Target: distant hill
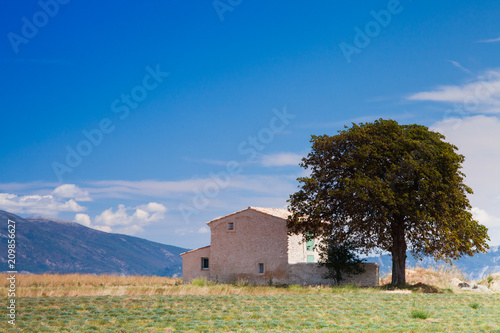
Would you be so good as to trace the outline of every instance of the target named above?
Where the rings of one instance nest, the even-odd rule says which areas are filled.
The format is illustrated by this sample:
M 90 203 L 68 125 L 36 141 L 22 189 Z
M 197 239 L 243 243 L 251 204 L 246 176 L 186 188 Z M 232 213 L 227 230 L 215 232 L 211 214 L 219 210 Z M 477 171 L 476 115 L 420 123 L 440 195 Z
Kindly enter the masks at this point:
M 40 217 L 25 218 L 0 210 L 0 236 L 1 240 L 0 253 L 1 271 L 7 271 L 7 219 L 16 221 L 16 241 L 17 249 L 16 260 L 18 272 L 43 273 L 79 273 L 102 274 L 138 275 L 180 276 L 182 272 L 182 260 L 179 254 L 189 250 L 183 248 L 161 244 L 135 237 L 120 234 L 108 233 L 89 228 L 74 222 Z
M 471 280 L 480 280 L 486 277 L 490 274 L 500 272 L 500 246 L 492 246 L 488 253 L 480 253 L 473 256 L 465 256 L 458 260 L 453 260 L 453 265 L 465 273 L 467 278 Z M 373 262 L 379 264 L 381 276 L 388 274 L 392 271 L 392 259 L 390 255 L 384 255 L 376 257 L 368 257 L 366 262 Z M 416 261 L 411 254 L 407 251 L 407 260 L 406 264 L 407 268 L 416 266 L 417 265 L 423 267 L 437 267 L 446 263 L 443 261 L 435 262 L 433 258 L 427 257 L 420 261 Z

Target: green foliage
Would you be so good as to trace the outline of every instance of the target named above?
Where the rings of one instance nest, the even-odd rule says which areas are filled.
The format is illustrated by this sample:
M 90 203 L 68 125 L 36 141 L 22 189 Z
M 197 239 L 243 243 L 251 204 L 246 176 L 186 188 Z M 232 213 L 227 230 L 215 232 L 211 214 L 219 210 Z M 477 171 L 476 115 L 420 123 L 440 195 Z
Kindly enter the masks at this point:
M 470 303 L 469 306 L 473 309 L 478 309 L 480 306 L 480 304 L 476 302 L 472 303 Z
M 200 277 L 193 279 L 191 282 L 192 285 L 197 286 L 203 287 L 206 286 L 212 285 L 213 283 L 207 280 L 207 279 L 203 277 Z
M 488 286 L 489 289 L 491 286 L 491 282 L 495 279 L 491 276 L 488 276 L 487 280 Z
M 288 209 L 294 213 L 287 221 L 290 234 L 304 234 L 308 232 L 328 238 L 332 236 L 340 243 L 351 240 L 355 246 L 367 253 L 374 248 L 392 253 L 393 263 L 393 282 L 404 283 L 404 270 L 407 246 L 415 257 L 432 256 L 438 259 L 457 259 L 464 255 L 471 255 L 488 250 L 487 228 L 473 219 L 467 194 L 472 194 L 472 189 L 465 185 L 463 181 L 465 176 L 461 171 L 464 156 L 456 153 L 457 147 L 444 141 L 444 136 L 421 125 L 399 125 L 396 121 L 379 119 L 373 123 L 355 124 L 333 136 L 312 136 L 312 150 L 300 165 L 311 172 L 310 176 L 297 179 L 301 183 L 299 191 L 290 196 Z
M 411 318 L 426 319 L 430 317 L 430 314 L 429 316 L 428 312 L 421 310 L 412 310 L 410 314 L 410 316 Z
M 300 291 L 304 291 L 304 287 L 300 285 L 294 284 L 290 285 L 288 287 L 289 290 Z
M 332 279 L 336 284 L 340 284 L 344 280 L 346 275 L 351 276 L 364 273 L 365 271 L 362 265 L 364 260 L 358 258 L 351 242 L 345 242 L 339 245 L 334 238 L 330 237 L 325 243 L 319 246 L 319 251 L 320 259 L 318 263 L 319 266 L 327 268 L 327 272 L 324 276 L 325 279 Z

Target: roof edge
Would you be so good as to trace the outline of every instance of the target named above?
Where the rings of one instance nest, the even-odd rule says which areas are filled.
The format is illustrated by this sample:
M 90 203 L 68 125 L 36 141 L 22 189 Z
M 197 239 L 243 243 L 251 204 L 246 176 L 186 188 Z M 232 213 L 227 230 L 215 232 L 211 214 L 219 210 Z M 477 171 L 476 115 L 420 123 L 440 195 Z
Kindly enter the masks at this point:
M 218 217 L 208 222 L 205 224 L 209 225 L 213 222 L 219 221 L 220 220 L 248 210 L 251 210 L 263 214 L 281 219 L 287 220 L 285 219 L 287 218 L 273 214 L 266 210 L 270 209 L 274 209 L 275 208 L 256 207 L 250 206 L 246 208 L 229 214 L 224 216 Z
M 199 250 L 205 249 L 210 247 L 210 245 L 207 246 L 195 249 L 185 252 L 178 254 L 181 256 L 182 256 L 189 253 L 195 252 Z
M 227 217 L 232 216 L 239 213 L 243 212 L 247 210 L 251 210 L 253 208 L 249 206 L 249 207 L 246 208 L 229 214 L 227 215 L 221 216 L 211 220 L 205 223 L 208 225 L 209 225 L 213 222 L 220 220 Z

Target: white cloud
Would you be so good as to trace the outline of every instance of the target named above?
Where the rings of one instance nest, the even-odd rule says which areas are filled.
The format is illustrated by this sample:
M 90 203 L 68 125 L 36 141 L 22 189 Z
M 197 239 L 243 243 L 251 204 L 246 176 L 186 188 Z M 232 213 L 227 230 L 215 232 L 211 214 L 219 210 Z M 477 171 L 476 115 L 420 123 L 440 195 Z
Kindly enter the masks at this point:
M 487 212 L 484 210 L 477 207 L 472 207 L 472 211 L 474 218 L 487 227 L 500 227 L 500 218 L 491 215 Z
M 487 211 L 477 207 L 473 207 L 472 212 L 475 219 L 479 221 L 479 223 L 487 227 L 488 229 L 488 234 L 491 240 L 490 245 L 500 245 L 500 218 L 496 216 L 490 215 Z
M 78 212 L 85 211 L 87 208 L 80 206 L 74 199 L 66 200 L 57 198 L 52 195 L 33 195 L 19 196 L 14 194 L 4 193 L 0 193 L 0 209 L 2 209 L 13 213 L 30 214 L 38 214 L 48 216 L 57 216 L 61 212 Z
M 45 189 L 49 188 L 51 189 L 59 185 L 59 183 L 55 183 L 38 181 L 32 181 L 34 182 L 20 183 L 0 183 L 0 190 L 2 191 L 15 192 L 19 192 L 23 190 L 28 190 L 32 191 L 35 189 Z
M 26 190 L 31 190 L 32 193 L 25 195 L 20 195 L 8 193 L 0 193 L 0 208 L 13 213 L 26 214 L 36 214 L 54 217 L 58 216 L 60 212 L 79 212 L 84 211 L 88 208 L 78 205 L 77 201 L 92 201 L 88 192 L 81 189 L 73 184 L 65 184 L 57 187 L 53 190 L 49 189 L 53 185 L 52 183 L 32 182 L 33 183 L 20 184 L 16 183 L 0 184 L 0 188 L 5 189 L 7 188 L 19 191 Z
M 446 141 L 450 142 L 459 148 L 459 152 L 465 156 L 464 169 L 467 175 L 467 179 L 475 183 L 475 185 L 480 187 L 482 191 L 487 190 L 495 196 L 500 194 L 497 187 L 500 182 L 500 175 L 498 171 L 500 168 L 500 119 L 492 116 L 483 116 L 466 117 L 461 119 L 449 119 L 435 123 L 430 129 L 438 131 L 446 136 Z
M 473 73 L 468 69 L 463 66 L 458 62 L 453 60 L 448 60 L 452 65 L 469 74 Z
M 98 230 L 106 232 L 112 232 L 133 235 L 144 231 L 143 227 L 152 223 L 164 220 L 167 209 L 164 205 L 154 202 L 153 202 L 135 207 L 127 207 L 121 203 L 117 209 L 110 208 L 97 215 L 93 220 L 86 214 L 75 214 L 75 221 L 85 226 Z
M 474 194 L 470 196 L 471 206 L 476 207 L 473 212 L 480 222 L 489 225 L 492 244 L 496 245 L 500 244 L 500 225 L 494 216 L 500 216 L 500 206 L 498 200 L 500 193 L 500 174 L 497 170 L 500 170 L 500 119 L 495 116 L 477 116 L 444 120 L 434 124 L 430 129 L 444 134 L 447 141 L 455 145 L 459 148 L 458 152 L 465 156 L 462 170 L 466 175 L 465 183 L 473 189 Z
M 113 212 L 113 208 L 107 209 L 95 218 L 95 222 L 97 225 L 118 226 L 145 225 L 164 219 L 166 210 L 166 207 L 160 204 L 152 202 L 146 205 L 142 205 L 134 208 L 123 205 L 119 205 L 117 210 Z
M 295 190 L 295 181 L 297 174 L 280 176 L 228 174 L 224 169 L 219 172 L 207 175 L 205 178 L 197 178 L 188 180 L 172 181 L 156 181 L 152 180 L 140 181 L 110 180 L 94 182 L 88 183 L 93 187 L 88 187 L 89 192 L 91 193 L 93 198 L 137 198 L 137 196 L 174 199 L 177 200 L 183 197 L 193 197 L 196 193 L 203 192 L 207 188 L 216 189 L 217 193 L 227 190 L 238 190 L 262 192 L 279 191 L 280 189 Z
M 130 234 L 140 234 L 146 237 L 155 238 L 153 223 L 161 224 L 166 228 L 171 228 L 173 235 L 187 235 L 194 237 L 205 237 L 210 234 L 203 234 L 204 230 L 200 228 L 202 223 L 215 217 L 250 206 L 263 206 L 280 207 L 284 205 L 289 195 L 297 190 L 297 178 L 303 172 L 267 175 L 237 173 L 229 175 L 224 167 L 201 178 L 173 181 L 164 181 L 148 180 L 138 181 L 112 180 L 89 182 L 59 188 L 56 192 L 55 187 L 49 184 L 7 184 L 7 186 L 18 188 L 24 194 L 32 192 L 42 195 L 50 194 L 56 202 L 74 204 L 72 219 L 83 225 L 102 231 Z M 86 197 L 86 191 L 93 200 L 88 206 L 90 211 L 80 215 L 76 214 L 84 212 L 85 208 L 79 206 L 74 199 L 63 199 L 61 196 L 74 196 L 81 199 Z M 48 216 L 57 215 L 58 212 L 47 212 L 45 204 L 25 212 Z M 111 198 L 124 198 L 135 204 L 118 205 L 122 201 L 108 200 Z M 159 202 L 167 202 L 173 209 L 169 211 Z M 106 204 L 105 209 L 100 208 L 101 204 Z M 201 224 L 187 225 L 191 222 Z M 139 205 L 138 201 L 147 204 Z M 254 163 L 262 163 L 260 159 Z M 83 195 L 78 189 L 84 190 Z M 60 196 L 55 197 L 54 192 Z
M 209 177 L 203 178 L 175 181 L 166 181 L 146 180 L 138 181 L 116 180 L 109 180 L 92 182 L 88 183 L 92 186 L 89 190 L 93 195 L 94 197 L 109 198 L 121 198 L 134 197 L 138 195 L 153 197 L 174 198 L 178 196 L 179 194 L 191 192 L 196 188 L 213 180 Z
M 150 212 L 157 214 L 164 213 L 168 210 L 167 209 L 164 205 L 154 202 L 147 203 L 149 204 L 139 206 L 137 207 L 147 211 Z
M 89 195 L 89 192 L 84 190 L 73 184 L 65 184 L 56 188 L 52 193 L 54 196 L 62 198 L 71 198 L 75 200 L 76 201 L 92 201 L 92 200 Z
M 500 71 L 496 70 L 491 70 L 479 76 L 472 82 L 460 85 L 456 85 L 440 86 L 433 90 L 416 93 L 407 97 L 408 100 L 423 101 L 429 101 L 451 103 L 458 103 L 463 113 L 490 113 L 488 114 L 500 113 Z
M 500 42 L 500 37 L 497 38 L 489 39 L 477 41 L 477 42 L 482 43 L 491 43 Z
M 91 222 L 90 217 L 86 214 L 85 214 L 80 213 L 75 215 L 75 220 L 76 222 L 88 227 L 92 226 L 91 225 Z
M 200 228 L 199 228 L 197 232 L 197 233 L 204 234 L 209 233 L 210 231 L 210 229 L 208 227 L 204 226 Z
M 293 153 L 276 153 L 278 154 L 262 155 L 261 160 L 263 165 L 267 167 L 272 166 L 290 166 L 288 165 L 298 166 L 303 156 Z
M 111 233 L 112 231 L 111 227 L 107 226 L 94 226 L 91 228 L 101 231 Z
M 121 233 L 126 234 L 133 235 L 144 231 L 143 227 L 152 223 L 164 220 L 167 209 L 164 205 L 154 202 L 153 202 L 135 207 L 127 207 L 122 204 L 118 205 L 117 209 L 110 208 L 97 215 L 93 220 L 86 214 L 75 214 L 75 221 L 81 224 L 101 231 Z
M 92 224 L 91 219 L 89 215 L 80 213 L 75 215 L 75 221 L 87 227 L 95 229 L 101 231 L 110 233 L 112 231 L 111 227 L 107 226 L 97 226 Z

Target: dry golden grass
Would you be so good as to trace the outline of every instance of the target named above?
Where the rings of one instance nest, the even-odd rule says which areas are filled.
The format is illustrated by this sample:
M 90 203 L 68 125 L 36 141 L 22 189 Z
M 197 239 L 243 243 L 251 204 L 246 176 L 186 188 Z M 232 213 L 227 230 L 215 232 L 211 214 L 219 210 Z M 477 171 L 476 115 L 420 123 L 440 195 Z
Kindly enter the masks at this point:
M 164 277 L 101 275 L 79 274 L 16 274 L 16 295 L 20 297 L 27 296 L 86 296 L 109 295 L 147 295 L 156 294 L 154 291 L 160 288 L 169 287 L 181 283 L 181 279 L 168 278 Z M 1 283 L 0 289 L 4 295 L 8 288 L 7 274 L 0 274 Z
M 440 288 L 449 289 L 454 287 L 453 279 L 465 280 L 463 272 L 461 272 L 457 267 L 443 265 L 437 268 L 428 268 L 416 267 L 406 270 L 406 284 L 413 284 L 422 283 L 426 285 L 434 286 Z M 381 279 L 381 284 L 387 284 L 391 282 L 392 275 L 390 274 Z
M 163 285 L 172 285 L 181 281 L 181 279 L 153 276 L 129 276 L 107 275 L 75 274 L 17 274 L 17 287 L 52 287 L 81 286 L 103 286 L 107 287 L 112 286 L 140 286 Z M 8 275 L 6 274 L 0 274 L 1 282 L 1 287 L 7 287 L 8 283 L 7 279 Z
M 16 293 L 17 297 L 60 296 L 104 296 L 108 295 L 115 296 L 165 295 L 275 295 L 309 293 L 307 294 L 341 292 L 376 292 L 377 288 L 366 288 L 351 290 L 349 286 L 335 289 L 330 287 L 314 286 L 307 287 L 293 286 L 286 288 L 281 288 L 265 286 L 254 286 L 243 283 L 229 284 L 214 284 L 204 281 L 200 283 L 182 284 L 182 279 L 176 278 L 136 276 L 61 274 L 43 274 L 39 275 L 23 274 L 16 274 Z M 453 278 L 463 279 L 463 275 L 458 269 L 447 266 L 436 269 L 426 269 L 419 267 L 406 270 L 408 284 L 422 283 L 426 285 L 435 286 L 439 288 L 451 288 Z M 0 274 L 0 293 L 6 295 L 8 290 L 7 274 Z M 381 284 L 390 283 L 390 275 L 381 279 Z
M 214 284 L 207 282 L 203 285 L 189 284 L 182 284 L 182 279 L 173 278 L 137 276 L 93 275 L 65 274 L 43 274 L 39 275 L 23 274 L 16 274 L 16 296 L 21 297 L 32 297 L 47 296 L 51 297 L 68 296 L 104 296 L 109 295 L 113 296 L 166 295 L 271 295 L 333 292 L 330 287 L 309 287 L 291 286 L 287 288 L 280 288 L 265 286 L 255 286 L 244 284 Z M 0 274 L 0 293 L 6 295 L 8 288 L 7 274 Z M 351 292 L 346 289 L 339 292 Z

